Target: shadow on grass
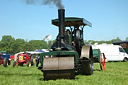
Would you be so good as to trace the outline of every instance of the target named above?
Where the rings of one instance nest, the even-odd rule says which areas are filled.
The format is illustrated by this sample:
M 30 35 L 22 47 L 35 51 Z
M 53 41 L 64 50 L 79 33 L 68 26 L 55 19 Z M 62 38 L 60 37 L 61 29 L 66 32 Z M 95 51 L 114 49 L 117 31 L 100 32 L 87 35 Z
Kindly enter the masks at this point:
M 69 78 L 65 79 L 62 78 L 58 79 L 54 79 L 44 80 L 44 78 L 43 77 L 38 79 L 41 81 L 48 81 L 53 80 L 51 81 L 62 80 L 73 80 L 80 79 L 77 77 L 73 79 L 67 79 Z
M 13 73 L 1 72 L 0 71 L 0 75 L 9 76 L 18 76 L 16 75 L 21 76 L 33 76 L 31 75 L 40 76 L 42 75 L 38 74 L 25 74 Z
M 100 69 L 93 69 L 93 71 L 103 71 Z
M 44 78 L 40 78 L 39 80 L 41 81 L 45 81 Z

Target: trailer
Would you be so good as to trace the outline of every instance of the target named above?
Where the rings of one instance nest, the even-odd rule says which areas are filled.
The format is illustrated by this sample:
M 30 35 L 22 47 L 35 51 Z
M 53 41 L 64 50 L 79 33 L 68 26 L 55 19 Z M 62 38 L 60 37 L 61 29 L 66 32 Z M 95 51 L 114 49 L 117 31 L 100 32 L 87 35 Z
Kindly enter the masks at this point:
M 100 64 L 100 68 L 101 70 L 105 70 L 106 66 L 106 58 L 104 53 L 101 53 L 100 49 L 93 49 L 93 53 L 94 63 L 99 63 Z

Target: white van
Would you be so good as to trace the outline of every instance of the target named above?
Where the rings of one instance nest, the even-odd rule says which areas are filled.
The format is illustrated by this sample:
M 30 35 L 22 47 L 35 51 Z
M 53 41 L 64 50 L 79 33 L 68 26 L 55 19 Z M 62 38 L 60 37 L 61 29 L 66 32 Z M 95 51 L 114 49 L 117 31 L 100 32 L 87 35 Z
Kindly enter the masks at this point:
M 128 55 L 121 46 L 117 45 L 109 44 L 102 44 L 98 45 L 92 45 L 92 49 L 100 49 L 102 53 L 104 53 L 106 58 L 106 62 L 111 61 L 125 61 L 125 63 L 128 59 Z

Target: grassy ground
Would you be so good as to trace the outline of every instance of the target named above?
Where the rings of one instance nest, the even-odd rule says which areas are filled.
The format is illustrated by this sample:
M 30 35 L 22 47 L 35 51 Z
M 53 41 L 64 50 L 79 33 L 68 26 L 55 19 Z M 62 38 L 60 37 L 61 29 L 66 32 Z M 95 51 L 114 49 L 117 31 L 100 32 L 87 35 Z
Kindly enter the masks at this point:
M 34 66 L 32 67 L 26 67 L 26 65 L 22 66 L 14 67 L 12 67 L 12 64 L 6 68 L 1 65 L 0 66 L 0 85 L 128 85 L 128 62 L 109 62 L 108 64 L 107 62 L 106 70 L 104 71 L 100 71 L 99 64 L 97 63 L 94 64 L 94 71 L 93 75 L 89 76 L 79 75 L 78 74 L 74 80 L 66 79 L 44 81 L 43 79 L 43 75 L 41 71 L 37 69 L 38 68 Z

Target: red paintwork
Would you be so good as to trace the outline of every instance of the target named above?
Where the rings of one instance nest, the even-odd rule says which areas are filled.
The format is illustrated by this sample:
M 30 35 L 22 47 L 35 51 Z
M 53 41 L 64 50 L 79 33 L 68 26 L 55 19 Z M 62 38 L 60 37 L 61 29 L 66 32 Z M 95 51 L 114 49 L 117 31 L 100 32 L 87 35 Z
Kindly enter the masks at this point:
M 27 53 L 22 53 L 24 54 L 18 54 L 18 60 L 16 64 L 16 65 L 21 64 L 25 64 L 29 61 L 30 61 L 31 58 L 30 57 Z
M 0 53 L 0 65 L 3 64 L 3 59 Z
M 102 69 L 105 70 L 106 66 L 106 60 L 105 55 L 106 54 L 102 53 L 103 57 L 103 60 L 101 62 L 104 68 Z
M 14 60 L 15 56 L 14 55 L 9 57 L 11 58 L 9 59 Z

